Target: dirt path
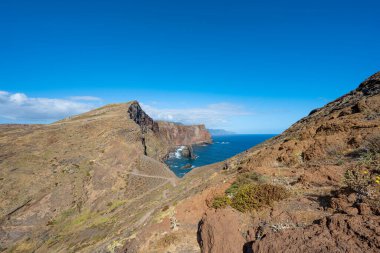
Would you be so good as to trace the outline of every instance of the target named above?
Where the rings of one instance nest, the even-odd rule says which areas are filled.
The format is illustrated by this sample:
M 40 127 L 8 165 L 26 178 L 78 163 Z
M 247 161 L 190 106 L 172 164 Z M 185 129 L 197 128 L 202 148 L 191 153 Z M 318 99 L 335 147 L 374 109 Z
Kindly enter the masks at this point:
M 135 170 L 132 172 L 126 173 L 128 174 L 138 176 L 151 178 L 155 178 L 164 179 L 170 182 L 175 188 L 176 185 L 176 181 L 175 183 L 176 179 L 175 178 L 171 178 L 159 176 L 149 175 L 137 172 L 137 170 Z

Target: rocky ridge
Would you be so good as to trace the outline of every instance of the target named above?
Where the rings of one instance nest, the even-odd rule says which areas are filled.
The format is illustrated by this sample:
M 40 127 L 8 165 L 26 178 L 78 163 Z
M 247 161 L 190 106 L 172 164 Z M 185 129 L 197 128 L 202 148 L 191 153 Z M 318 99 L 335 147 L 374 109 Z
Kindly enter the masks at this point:
M 47 125 L 0 125 L 0 234 L 0 251 L 19 252 L 67 252 L 88 251 L 92 253 L 98 242 L 108 241 L 122 230 L 124 235 L 130 234 L 148 219 L 157 205 L 157 201 L 164 196 L 163 192 L 177 184 L 178 179 L 161 161 L 173 146 L 170 140 L 164 139 L 166 135 L 160 132 L 159 125 L 144 112 L 136 101 L 128 103 L 107 105 L 101 108 Z M 195 136 L 196 142 L 202 141 L 202 136 L 196 136 L 199 126 L 180 126 L 182 134 Z M 186 136 L 186 144 L 193 144 Z M 112 246 L 105 245 L 103 251 Z M 176 139 L 178 143 L 182 144 L 181 139 Z M 174 130 L 176 125 L 170 125 Z

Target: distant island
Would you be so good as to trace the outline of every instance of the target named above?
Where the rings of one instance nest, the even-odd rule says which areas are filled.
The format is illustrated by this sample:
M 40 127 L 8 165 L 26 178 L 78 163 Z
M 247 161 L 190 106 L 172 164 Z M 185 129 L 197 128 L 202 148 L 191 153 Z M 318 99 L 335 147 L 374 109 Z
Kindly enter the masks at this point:
M 218 136 L 229 135 L 233 135 L 237 133 L 229 131 L 222 129 L 207 129 L 212 136 Z

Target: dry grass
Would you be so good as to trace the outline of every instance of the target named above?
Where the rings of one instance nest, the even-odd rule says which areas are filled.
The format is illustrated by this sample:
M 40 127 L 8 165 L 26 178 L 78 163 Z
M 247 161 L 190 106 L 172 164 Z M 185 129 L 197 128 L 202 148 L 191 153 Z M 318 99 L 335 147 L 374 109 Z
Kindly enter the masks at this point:
M 157 247 L 162 248 L 166 248 L 175 243 L 179 240 L 178 236 L 175 234 L 171 234 L 171 233 L 169 234 L 165 234 L 157 243 Z

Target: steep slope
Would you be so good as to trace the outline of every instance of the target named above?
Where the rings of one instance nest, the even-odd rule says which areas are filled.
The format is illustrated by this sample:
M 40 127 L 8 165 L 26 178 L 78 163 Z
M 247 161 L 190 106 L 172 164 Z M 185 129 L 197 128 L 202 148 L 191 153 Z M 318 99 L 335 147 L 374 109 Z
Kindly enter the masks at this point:
M 380 222 L 379 190 L 375 180 L 379 176 L 380 128 L 380 73 L 376 73 L 363 82 L 357 89 L 319 109 L 313 110 L 310 115 L 300 120 L 279 136 L 230 160 L 229 166 L 237 170 L 239 174 L 259 173 L 273 183 L 286 186 L 292 193 L 292 197 L 269 208 L 259 211 L 248 225 L 240 223 L 240 231 L 233 231 L 234 234 L 244 239 L 244 244 L 233 244 L 236 252 L 240 252 L 244 245 L 245 252 L 378 252 L 380 248 L 380 234 L 378 229 Z M 227 252 L 214 250 L 218 246 L 223 248 L 224 238 L 220 231 L 207 233 L 202 232 L 202 240 L 208 241 L 212 236 L 213 244 L 202 247 L 203 252 Z M 206 215 L 202 221 L 210 227 L 217 226 Z M 352 178 L 348 178 L 346 171 L 353 171 Z M 223 233 L 230 232 L 228 225 Z M 212 213 L 208 215 L 219 217 L 220 215 Z
M 137 101 L 128 103 L 110 105 L 48 125 L 0 125 L 0 243 L 0 249 L 15 252 L 73 252 L 97 243 L 125 230 L 129 234 L 146 220 L 154 209 L 155 202 L 163 197 L 162 191 L 175 185 L 178 180 L 161 160 L 173 145 L 160 131 L 158 125 L 142 110 Z M 181 126 L 181 134 L 192 135 L 198 130 L 198 126 Z M 194 144 L 184 137 L 185 143 L 179 142 L 175 144 Z M 196 136 L 197 141 L 202 141 L 203 136 Z
M 195 169 L 184 177 L 173 191 L 179 196 L 164 203 L 170 212 L 164 211 L 154 214 L 161 219 L 151 220 L 133 239 L 129 239 L 120 252 L 200 252 L 271 252 L 380 252 L 380 216 L 379 189 L 375 180 L 379 177 L 380 127 L 380 72 L 367 79 L 355 90 L 319 109 L 313 111 L 280 135 L 223 162 Z M 213 209 L 214 197 L 225 195 L 225 190 L 233 191 L 230 184 L 240 182 L 254 181 L 255 185 L 268 184 L 285 188 L 289 195 L 286 200 L 278 201 L 249 213 L 240 212 L 227 205 L 223 208 Z M 346 180 L 345 172 L 358 169 L 357 178 Z M 368 191 L 363 193 L 354 186 L 360 182 L 368 183 Z M 363 182 L 361 175 L 369 175 L 368 180 Z M 173 220 L 178 225 L 173 227 Z

